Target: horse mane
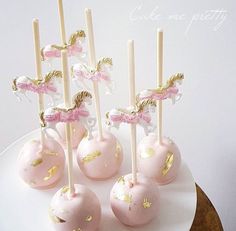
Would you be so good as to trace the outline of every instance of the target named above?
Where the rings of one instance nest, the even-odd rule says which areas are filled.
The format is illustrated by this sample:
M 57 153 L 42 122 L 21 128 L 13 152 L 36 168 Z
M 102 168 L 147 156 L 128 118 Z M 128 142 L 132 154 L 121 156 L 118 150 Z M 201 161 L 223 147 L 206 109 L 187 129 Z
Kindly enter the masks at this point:
M 142 100 L 142 101 L 137 103 L 137 112 L 142 112 L 146 106 L 151 105 L 151 106 L 155 106 L 156 108 L 156 101 L 151 99 L 144 99 L 146 100 Z
M 16 82 L 17 80 L 17 78 L 14 78 L 12 84 L 12 89 L 13 91 L 17 91 L 18 90 Z
M 50 82 L 51 79 L 55 77 L 56 78 L 62 78 L 63 76 L 62 77 L 62 72 L 57 70 L 53 70 L 53 71 L 48 72 L 45 76 L 42 82 L 42 83 L 46 83 Z
M 68 42 L 68 46 L 74 45 L 76 42 L 78 38 L 85 38 L 86 36 L 85 32 L 82 30 L 77 30 L 75 33 L 71 34 L 71 35 Z
M 101 70 L 102 64 L 107 64 L 112 66 L 113 64 L 112 58 L 104 57 L 105 58 L 101 58 L 98 62 L 96 66 L 96 70 L 99 71 Z
M 81 105 L 85 97 L 87 97 L 92 98 L 92 97 L 91 93 L 90 93 L 86 91 L 82 91 L 80 92 L 75 95 L 74 95 L 72 100 L 73 102 L 73 106 L 69 108 L 68 109 L 64 108 L 55 107 L 54 110 L 58 111 L 67 112 L 74 110 L 75 108 L 79 108 Z
M 178 73 L 172 76 L 167 80 L 166 85 L 160 87 L 156 90 L 161 92 L 169 88 L 170 87 L 172 87 L 175 83 L 175 82 L 179 80 L 183 80 L 184 78 L 184 74 L 182 73 Z

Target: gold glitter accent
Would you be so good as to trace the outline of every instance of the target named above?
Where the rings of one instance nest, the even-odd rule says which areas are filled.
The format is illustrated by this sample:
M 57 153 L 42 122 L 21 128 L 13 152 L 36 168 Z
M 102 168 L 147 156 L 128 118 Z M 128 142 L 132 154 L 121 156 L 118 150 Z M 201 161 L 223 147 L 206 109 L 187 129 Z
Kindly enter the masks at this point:
M 143 152 L 141 152 L 140 156 L 142 156 L 140 157 L 144 159 L 152 157 L 155 153 L 154 149 L 149 147 L 150 148 L 145 148 L 147 149 Z
M 124 194 L 117 194 L 119 195 L 115 195 L 115 199 L 117 199 L 125 202 L 126 203 L 131 204 L 132 202 L 132 195 Z
M 81 231 L 83 230 L 79 228 L 78 229 L 74 229 L 71 231 Z
M 91 153 L 82 158 L 82 162 L 84 163 L 88 163 L 92 161 L 98 157 L 101 156 L 101 152 L 99 151 L 95 151 Z
M 171 168 L 173 164 L 174 158 L 174 156 L 172 152 L 168 152 L 165 162 L 162 172 L 163 177 L 164 176 L 168 173 Z
M 124 176 L 122 176 L 118 178 L 117 182 L 124 185 L 125 183 L 125 181 Z
M 43 152 L 47 155 L 52 156 L 58 156 L 58 154 L 59 153 L 55 152 L 52 151 L 46 150 Z
M 96 71 L 100 71 L 103 64 L 107 64 L 111 66 L 113 65 L 112 58 L 111 58 L 105 57 L 107 58 L 103 58 L 99 60 L 96 66 Z
M 116 149 L 115 156 L 118 160 L 119 159 L 121 151 L 121 146 L 117 141 L 116 145 Z
M 93 221 L 91 220 L 94 218 L 90 215 L 86 217 L 85 220 L 87 222 Z
M 43 159 L 41 158 L 37 158 L 39 159 L 35 159 L 31 164 L 31 166 L 35 167 L 39 165 L 43 162 Z
M 49 169 L 48 170 L 48 176 L 44 177 L 44 181 L 48 181 L 50 179 L 56 174 L 58 170 L 58 166 L 54 166 Z
M 69 190 L 69 186 L 63 186 L 61 190 L 62 193 L 67 193 Z
M 51 208 L 49 208 L 49 216 L 51 220 L 55 223 L 65 223 L 66 221 L 54 215 Z
M 149 202 L 147 198 L 144 198 L 143 205 L 144 208 L 147 209 L 145 208 L 150 208 L 152 204 L 153 203 Z

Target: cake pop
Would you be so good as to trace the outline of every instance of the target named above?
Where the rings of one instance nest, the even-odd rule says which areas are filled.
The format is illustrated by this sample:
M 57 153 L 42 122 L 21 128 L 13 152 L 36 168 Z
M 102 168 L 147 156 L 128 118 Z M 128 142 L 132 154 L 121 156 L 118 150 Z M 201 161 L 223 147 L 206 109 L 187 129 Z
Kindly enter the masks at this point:
M 150 179 L 146 177 L 141 174 L 137 174 L 136 151 L 136 123 L 138 122 L 133 121 L 130 126 L 131 126 L 131 142 L 132 164 L 132 174 L 130 174 L 120 177 L 113 187 L 110 194 L 110 199 L 111 207 L 115 215 L 119 220 L 122 223 L 129 226 L 140 226 L 148 223 L 157 215 L 159 207 L 159 191 L 156 183 Z M 134 42 L 129 40 L 128 45 L 129 67 L 130 89 L 130 103 L 134 109 L 136 108 L 135 101 L 135 75 L 134 52 Z
M 40 139 L 31 140 L 24 145 L 20 152 L 18 159 L 18 166 L 19 174 L 23 181 L 33 188 L 40 189 L 44 189 L 49 188 L 53 186 L 58 182 L 62 175 L 64 171 L 65 160 L 64 156 L 64 152 L 60 144 L 51 138 L 46 137 L 41 126 L 40 135 L 41 133 Z M 42 73 L 40 53 L 39 23 L 37 19 L 33 20 L 34 44 L 35 49 L 36 71 L 36 79 L 25 78 L 25 82 L 20 81 L 20 78 L 15 79 L 13 82 L 13 91 L 18 92 L 25 93 L 28 91 L 30 91 L 38 94 L 39 98 L 38 97 L 39 110 L 40 114 L 44 109 L 44 93 L 48 94 L 52 94 L 56 95 L 57 91 L 52 80 L 55 77 L 61 77 L 61 73 L 58 71 L 53 71 L 47 74 L 43 80 Z
M 73 165 L 72 146 L 71 139 L 72 135 L 71 130 L 71 125 L 68 121 L 65 123 L 66 129 L 67 159 L 68 159 L 68 185 L 59 190 L 53 197 L 50 204 L 49 211 L 49 215 L 56 231 L 76 231 L 80 230 L 87 231 L 96 231 L 100 225 L 101 215 L 101 207 L 98 199 L 96 195 L 90 190 L 85 186 L 74 184 L 73 173 Z M 63 75 L 64 83 L 64 101 L 65 105 L 69 110 L 72 106 L 71 104 L 70 93 L 70 81 L 68 73 L 67 51 L 63 49 L 62 54 Z M 62 6 L 62 0 L 59 0 L 59 10 Z M 62 25 L 61 29 L 64 31 L 64 27 Z
M 176 144 L 170 139 L 162 136 L 162 100 L 170 98 L 173 103 L 181 97 L 181 94 L 180 94 L 176 84 L 181 83 L 184 77 L 183 74 L 178 73 L 170 78 L 164 86 L 162 80 L 163 51 L 163 32 L 159 30 L 157 34 L 158 42 L 157 40 L 158 62 L 157 67 L 158 81 L 159 87 L 156 89 L 143 91 L 137 96 L 137 100 L 149 99 L 153 100 L 157 100 L 158 104 L 158 119 L 157 117 L 158 124 L 157 135 L 151 134 L 143 138 L 139 144 L 137 152 L 138 154 L 138 170 L 146 176 L 154 178 L 159 184 L 167 184 L 174 180 L 177 176 L 179 169 L 181 165 L 181 157 L 180 152 Z
M 91 72 L 94 77 L 91 77 L 93 85 L 93 89 L 95 101 L 97 121 L 98 125 L 98 131 L 94 132 L 92 139 L 84 138 L 81 142 L 78 147 L 77 154 L 77 160 L 80 167 L 84 174 L 88 177 L 97 180 L 101 180 L 106 179 L 111 177 L 117 173 L 121 165 L 123 157 L 122 147 L 116 137 L 109 132 L 102 129 L 99 93 L 97 77 L 106 76 L 98 73 L 98 72 L 103 70 L 103 66 L 106 64 L 111 65 L 111 59 L 106 58 L 101 61 L 96 65 L 93 30 L 91 9 L 86 9 L 85 12 L 86 18 L 87 30 L 89 49 L 89 65 L 93 71 Z

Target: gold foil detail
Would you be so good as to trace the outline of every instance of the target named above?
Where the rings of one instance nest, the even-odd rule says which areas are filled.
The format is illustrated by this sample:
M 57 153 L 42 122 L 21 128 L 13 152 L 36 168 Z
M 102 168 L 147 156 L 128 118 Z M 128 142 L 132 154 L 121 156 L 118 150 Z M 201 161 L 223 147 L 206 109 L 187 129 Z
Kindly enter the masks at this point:
M 91 220 L 94 218 L 90 215 L 86 217 L 85 220 L 87 222 L 93 221 Z
M 69 190 L 69 186 L 64 186 L 63 188 L 62 186 L 61 192 L 63 193 L 67 193 Z
M 117 141 L 116 145 L 116 149 L 115 156 L 118 160 L 119 159 L 121 151 L 121 146 Z
M 41 158 L 37 158 L 39 159 L 35 159 L 31 164 L 31 166 L 35 167 L 39 165 L 43 162 L 43 159 Z
M 117 194 L 116 196 L 115 194 L 115 199 L 117 199 L 125 202 L 126 203 L 131 204 L 132 202 L 132 195 L 124 194 Z
M 58 154 L 59 153 L 55 152 L 49 150 L 45 150 L 44 153 L 45 154 L 51 156 L 58 156 Z
M 58 170 L 58 166 L 54 166 L 49 169 L 48 170 L 48 176 L 44 177 L 44 181 L 48 181 L 49 180 L 56 174 Z
M 174 156 L 172 152 L 168 152 L 165 162 L 165 164 L 162 171 L 162 175 L 164 176 L 168 173 L 171 168 L 173 164 L 174 158 Z
M 91 153 L 82 158 L 82 162 L 84 163 L 88 163 L 92 161 L 98 157 L 101 156 L 101 152 L 99 151 L 95 151 Z
M 51 220 L 55 223 L 65 223 L 66 221 L 54 215 L 51 208 L 49 210 L 49 216 Z
M 149 147 L 150 148 L 146 148 L 144 152 L 141 152 L 140 156 L 142 157 L 140 158 L 144 158 L 143 159 L 152 157 L 155 153 L 154 149 Z
M 150 208 L 152 204 L 153 203 L 149 202 L 147 198 L 144 198 L 143 205 L 144 208 L 147 209 L 145 208 Z
M 124 176 L 122 176 L 118 178 L 117 182 L 124 185 L 125 183 L 125 181 Z

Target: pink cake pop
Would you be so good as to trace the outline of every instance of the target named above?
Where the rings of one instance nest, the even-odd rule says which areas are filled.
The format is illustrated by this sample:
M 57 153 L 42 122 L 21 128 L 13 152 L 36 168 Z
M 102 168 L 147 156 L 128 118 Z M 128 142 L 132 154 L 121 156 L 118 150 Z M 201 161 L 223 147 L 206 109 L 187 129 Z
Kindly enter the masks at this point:
M 110 194 L 110 199 L 111 207 L 115 215 L 119 220 L 122 223 L 129 226 L 140 226 L 148 223 L 158 214 L 159 204 L 159 192 L 157 184 L 155 182 L 141 174 L 137 174 L 136 151 L 136 125 L 138 122 L 134 122 L 130 124 L 131 128 L 131 142 L 132 164 L 132 174 L 130 174 L 120 177 L 113 187 Z M 130 90 L 130 103 L 135 109 L 135 78 L 134 55 L 134 42 L 129 40 L 128 44 L 129 66 Z
M 79 165 L 84 174 L 88 177 L 97 180 L 101 180 L 106 179 L 111 177 L 118 172 L 122 162 L 123 154 L 121 146 L 114 135 L 107 131 L 103 131 L 101 122 L 100 103 L 98 87 L 98 83 L 97 79 L 90 78 L 93 80 L 93 88 L 96 108 L 96 112 L 98 127 L 98 131 L 93 133 L 92 139 L 84 138 L 78 146 L 77 159 Z M 92 17 L 91 10 L 87 9 L 85 12 L 86 18 L 88 40 L 89 48 L 89 63 L 93 70 L 98 71 L 103 64 L 107 63 L 111 64 L 111 59 L 106 58 L 101 61 L 96 65 L 94 42 L 93 32 Z
M 157 135 L 151 134 L 143 138 L 138 146 L 138 167 L 139 171 L 148 177 L 152 177 L 160 184 L 167 184 L 174 180 L 177 176 L 181 163 L 181 156 L 178 148 L 174 142 L 171 139 L 162 137 L 162 100 L 170 98 L 175 102 L 175 97 L 179 98 L 181 96 L 176 85 L 177 81 L 179 84 L 184 78 L 183 74 L 177 74 L 171 77 L 163 87 L 162 82 L 162 76 L 163 54 L 163 32 L 158 30 L 158 44 L 157 42 L 158 50 L 158 63 L 157 67 L 158 79 L 159 88 L 152 90 L 147 90 L 140 93 L 137 98 L 139 100 L 147 99 L 158 100 L 158 126 Z
M 52 139 L 46 138 L 43 147 L 40 140 L 32 140 L 26 143 L 21 150 L 18 159 L 18 165 L 20 177 L 30 186 L 37 189 L 45 189 L 53 187 L 60 179 L 64 172 L 65 161 L 64 152 L 62 148 L 59 143 Z
M 159 193 L 158 188 L 155 182 L 141 174 L 137 174 L 137 183 L 134 185 L 132 182 L 132 173 L 124 176 L 120 177 L 113 187 L 111 191 L 110 196 L 111 207 L 115 215 L 119 220 L 121 222 L 126 225 L 131 226 L 137 226 L 144 225 L 150 222 L 154 217 L 158 215 L 159 203 Z
M 44 189 L 49 188 L 53 186 L 58 182 L 62 175 L 64 171 L 65 159 L 63 150 L 60 144 L 50 138 L 46 138 L 41 127 L 41 139 L 32 140 L 26 143 L 21 150 L 18 159 L 18 166 L 20 177 L 28 184 L 32 187 L 38 189 Z M 38 93 L 39 99 L 38 98 L 39 110 L 40 112 L 44 110 L 44 100 L 43 95 L 44 91 L 40 91 L 47 85 L 53 87 L 49 83 L 51 82 L 42 79 L 42 75 L 40 55 L 40 50 L 39 27 L 38 20 L 33 20 L 34 43 L 35 51 L 37 79 L 35 80 L 31 80 L 30 83 L 35 84 L 36 88 L 32 89 L 42 89 L 39 91 L 33 91 Z M 52 72 L 47 75 L 49 81 L 53 76 L 61 76 L 60 72 Z
M 181 156 L 178 148 L 174 142 L 169 138 L 163 138 L 160 146 L 157 139 L 156 134 L 149 134 L 149 136 L 144 137 L 141 141 L 138 146 L 137 151 L 138 159 L 137 157 L 138 168 L 141 173 L 148 177 L 154 178 L 159 184 L 167 184 L 174 180 L 176 177 L 181 164 Z
M 52 198 L 49 210 L 49 215 L 53 223 L 55 230 L 60 231 L 96 231 L 100 223 L 101 217 L 101 209 L 99 201 L 96 195 L 90 190 L 86 187 L 81 185 L 76 184 L 74 185 L 75 191 L 71 197 L 69 194 L 69 187 L 64 187 L 57 191 L 57 192 Z

